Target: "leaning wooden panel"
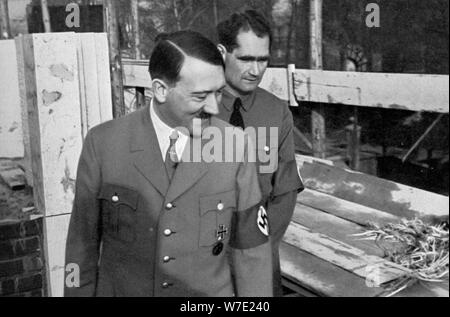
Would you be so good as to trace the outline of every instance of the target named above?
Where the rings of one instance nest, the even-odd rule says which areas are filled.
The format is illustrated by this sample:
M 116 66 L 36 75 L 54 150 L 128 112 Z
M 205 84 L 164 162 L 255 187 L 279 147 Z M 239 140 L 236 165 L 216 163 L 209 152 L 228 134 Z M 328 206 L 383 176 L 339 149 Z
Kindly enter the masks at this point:
M 378 73 L 350 72 L 307 70 L 296 70 L 295 79 L 295 93 L 298 100 L 336 104 L 342 104 L 393 109 L 401 109 L 414 111 L 449 112 L 449 93 L 448 89 L 449 81 L 449 75 L 407 74 Z
M 43 212 L 46 217 L 70 212 L 74 195 L 75 178 L 78 159 L 81 152 L 82 142 L 80 111 L 80 92 L 78 78 L 77 43 L 75 33 L 50 33 L 24 36 L 25 71 L 28 105 L 31 151 L 34 179 L 34 194 L 38 209 Z
M 17 62 L 18 80 L 20 96 L 20 102 L 22 123 L 24 154 L 23 166 L 27 183 L 29 186 L 33 187 L 33 179 L 31 158 L 30 137 L 28 117 L 28 111 L 26 90 L 25 69 L 24 59 L 23 38 L 23 34 L 15 38 L 16 52 Z
M 47 274 L 49 278 L 49 295 L 53 297 L 59 297 L 63 296 L 65 267 L 65 248 L 66 240 L 70 219 L 70 214 L 65 214 L 52 217 L 44 217 L 44 237 L 46 246 L 45 250 L 47 265 Z
M 95 42 L 96 64 L 97 76 L 98 84 L 98 88 L 100 119 L 99 123 L 107 121 L 113 119 L 113 108 L 112 104 L 111 83 L 110 71 L 109 62 L 109 53 L 108 42 L 106 33 L 96 33 L 92 36 L 94 36 Z
M 99 98 L 98 85 L 95 44 L 95 40 L 92 33 L 80 33 L 77 37 L 78 43 L 77 48 L 78 52 L 79 76 L 78 75 L 80 89 L 81 115 L 82 131 L 84 137 L 92 125 L 100 122 L 100 115 Z
M 16 49 L 14 40 L 2 40 L 0 43 L 0 71 L 1 69 L 0 83 L 0 157 L 16 158 L 20 158 L 24 156 L 24 148 L 22 132 L 21 103 L 19 88 L 18 67 L 16 57 Z

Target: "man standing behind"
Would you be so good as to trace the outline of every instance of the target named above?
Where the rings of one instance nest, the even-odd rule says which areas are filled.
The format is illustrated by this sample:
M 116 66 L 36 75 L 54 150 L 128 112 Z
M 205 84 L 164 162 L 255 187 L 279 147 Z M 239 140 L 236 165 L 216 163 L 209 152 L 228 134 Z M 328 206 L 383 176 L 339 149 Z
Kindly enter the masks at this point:
M 260 161 L 259 172 L 259 182 L 263 196 L 262 205 L 266 207 L 268 213 L 274 265 L 274 296 L 282 296 L 281 278 L 279 258 L 279 245 L 291 219 L 295 205 L 298 192 L 304 188 L 298 174 L 294 152 L 293 129 L 293 118 L 287 104 L 268 92 L 258 87 L 269 63 L 271 42 L 271 30 L 269 24 L 264 17 L 255 11 L 249 10 L 242 13 L 236 13 L 224 21 L 218 24 L 217 28 L 219 43 L 218 47 L 225 62 L 225 76 L 227 85 L 219 109 L 218 117 L 244 129 L 251 127 L 256 128 L 258 132 L 256 141 L 258 153 L 257 158 L 261 159 L 260 152 L 267 154 L 276 150 L 278 162 L 272 169 L 264 170 Z M 269 129 L 275 127 L 278 131 L 278 136 L 270 136 Z M 264 136 L 259 133 L 259 127 L 264 127 L 266 132 Z
M 261 197 L 255 163 L 249 162 L 246 151 L 234 162 L 210 161 L 191 161 L 186 149 L 196 150 L 189 145 L 199 138 L 203 141 L 201 129 L 214 128 L 220 132 L 220 138 L 225 135 L 225 129 L 234 129 L 238 138 L 247 141 L 248 137 L 243 132 L 216 118 L 222 90 L 225 85 L 223 60 L 214 44 L 198 33 L 189 31 L 179 31 L 162 37 L 151 55 L 149 70 L 152 78 L 153 98 L 150 105 L 122 118 L 104 123 L 90 130 L 85 140 L 77 171 L 76 190 L 66 249 L 66 265 L 73 263 L 79 267 L 80 285 L 76 287 L 66 285 L 65 296 L 272 296 L 272 262 L 265 211 L 259 205 Z

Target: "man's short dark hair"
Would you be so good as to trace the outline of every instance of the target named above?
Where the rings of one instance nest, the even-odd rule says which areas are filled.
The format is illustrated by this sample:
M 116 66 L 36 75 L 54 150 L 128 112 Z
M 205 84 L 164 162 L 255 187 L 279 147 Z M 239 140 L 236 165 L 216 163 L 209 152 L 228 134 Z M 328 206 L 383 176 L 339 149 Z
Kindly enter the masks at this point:
M 186 56 L 189 56 L 203 61 L 210 64 L 224 67 L 224 63 L 219 51 L 214 44 L 200 33 L 187 30 L 170 33 L 164 33 L 157 36 L 156 41 L 157 43 L 150 58 L 149 71 L 152 79 L 160 79 L 171 85 L 175 84 L 180 79 L 179 75 Z
M 254 10 L 248 10 L 244 12 L 232 14 L 228 19 L 221 22 L 217 25 L 217 30 L 219 42 L 221 44 L 226 48 L 228 52 L 231 52 L 238 47 L 237 40 L 238 35 L 241 30 L 245 32 L 252 30 L 258 37 L 270 36 L 269 37 L 270 44 L 272 42 L 272 38 L 270 24 L 263 15 Z

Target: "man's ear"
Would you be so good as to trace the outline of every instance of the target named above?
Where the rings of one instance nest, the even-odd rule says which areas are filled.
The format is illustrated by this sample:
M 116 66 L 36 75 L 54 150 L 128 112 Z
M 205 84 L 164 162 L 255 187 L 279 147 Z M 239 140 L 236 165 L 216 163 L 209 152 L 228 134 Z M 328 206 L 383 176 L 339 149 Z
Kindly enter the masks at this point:
M 218 44 L 217 47 L 220 53 L 221 54 L 224 61 L 226 60 L 226 56 L 227 50 L 224 45 L 220 44 Z
M 152 86 L 153 94 L 156 99 L 159 103 L 165 103 L 167 99 L 169 88 L 167 84 L 162 80 L 158 79 L 154 79 L 153 81 L 152 79 Z

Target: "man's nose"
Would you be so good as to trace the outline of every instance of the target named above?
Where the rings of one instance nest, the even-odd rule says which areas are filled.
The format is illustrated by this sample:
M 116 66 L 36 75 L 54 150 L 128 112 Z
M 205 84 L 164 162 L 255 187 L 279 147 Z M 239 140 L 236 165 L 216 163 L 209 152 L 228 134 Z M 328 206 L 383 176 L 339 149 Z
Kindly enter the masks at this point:
M 212 93 L 209 97 L 205 106 L 204 109 L 205 112 L 211 115 L 218 115 L 219 113 L 219 106 L 218 108 L 219 101 L 217 97 L 213 94 Z
M 252 76 L 259 76 L 261 72 L 261 68 L 259 63 L 258 61 L 255 61 L 251 62 L 250 70 L 249 71 Z

